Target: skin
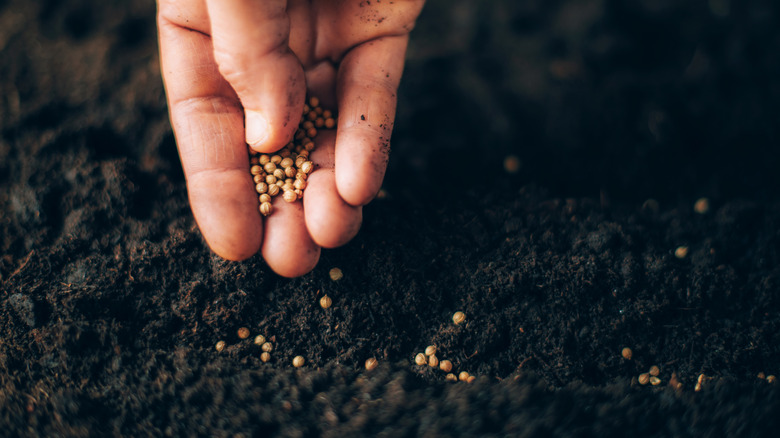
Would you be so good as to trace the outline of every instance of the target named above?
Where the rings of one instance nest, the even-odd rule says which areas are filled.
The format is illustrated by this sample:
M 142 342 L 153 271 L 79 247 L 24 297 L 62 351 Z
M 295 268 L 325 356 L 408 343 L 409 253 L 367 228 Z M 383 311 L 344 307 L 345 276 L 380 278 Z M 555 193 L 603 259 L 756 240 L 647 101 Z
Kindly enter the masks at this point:
M 379 190 L 385 173 L 396 104 L 396 92 L 401 76 L 409 34 L 422 7 L 424 0 L 158 0 L 158 25 L 162 70 L 172 123 L 186 179 L 193 214 L 207 243 L 215 253 L 228 260 L 243 260 L 260 251 L 269 266 L 281 276 L 296 277 L 311 271 L 319 260 L 320 249 L 341 246 L 354 237 L 362 222 L 362 206 L 371 201 Z M 337 131 L 322 131 L 315 140 L 316 148 L 310 157 L 316 167 L 309 178 L 303 201 L 289 204 L 278 198 L 273 200 L 274 212 L 267 218 L 261 217 L 248 163 L 247 145 L 264 154 L 279 150 L 290 141 L 299 122 L 306 94 L 319 97 L 324 108 L 336 108 L 339 115 Z

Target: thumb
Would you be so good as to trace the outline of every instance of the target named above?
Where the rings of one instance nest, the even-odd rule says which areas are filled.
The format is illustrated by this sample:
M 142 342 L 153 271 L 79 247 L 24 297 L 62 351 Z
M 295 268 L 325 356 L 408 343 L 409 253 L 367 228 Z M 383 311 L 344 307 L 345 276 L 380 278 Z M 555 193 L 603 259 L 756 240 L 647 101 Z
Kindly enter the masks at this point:
M 303 67 L 288 46 L 290 21 L 286 11 L 287 2 L 283 0 L 207 0 L 215 58 L 221 74 L 235 90 L 244 108 L 246 142 L 254 149 L 260 152 L 272 152 L 278 150 L 291 140 L 302 113 L 306 89 Z

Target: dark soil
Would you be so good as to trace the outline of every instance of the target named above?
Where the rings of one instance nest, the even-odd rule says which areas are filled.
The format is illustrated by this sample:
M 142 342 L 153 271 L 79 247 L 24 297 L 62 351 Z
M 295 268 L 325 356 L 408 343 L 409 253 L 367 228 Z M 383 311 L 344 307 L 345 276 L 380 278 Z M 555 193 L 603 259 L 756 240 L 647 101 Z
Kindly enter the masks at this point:
M 153 1 L 31 1 L 0 0 L 0 432 L 2 436 L 92 436 L 115 435 L 233 436 L 476 435 L 561 436 L 773 436 L 780 427 L 780 385 L 756 376 L 780 374 L 780 4 L 774 0 L 551 0 L 430 0 L 414 32 L 400 99 L 385 198 L 366 206 L 361 234 L 342 249 L 325 251 L 315 271 L 294 281 L 274 276 L 259 256 L 242 263 L 225 262 L 208 251 L 190 213 L 159 74 Z M 479 377 L 474 383 L 447 383 L 443 372 L 413 365 L 413 356 L 430 344 L 438 345 L 440 357 Z M 275 341 L 272 362 L 263 364 L 252 338 L 240 341 L 235 332 L 242 325 Z M 662 384 L 652 388 L 636 381 L 652 365 L 660 366 Z M 513 154 L 523 163 L 518 174 L 505 173 L 502 161 Z M 705 215 L 692 211 L 697 198 L 709 197 L 711 208 Z M 369 356 L 378 358 L 381 366 L 367 373 L 362 365 Z M 317 301 L 325 292 L 333 298 L 332 308 L 323 311 Z M 327 271 L 341 267 L 345 278 L 333 283 Z M 291 358 L 304 355 L 306 367 L 293 370 Z M 459 309 L 468 317 L 457 327 L 450 318 Z M 674 257 L 678 246 L 689 247 L 687 258 Z M 631 361 L 620 357 L 623 347 L 634 349 Z M 694 390 L 700 373 L 708 376 L 699 392 Z M 213 347 L 219 339 L 229 344 L 220 354 Z

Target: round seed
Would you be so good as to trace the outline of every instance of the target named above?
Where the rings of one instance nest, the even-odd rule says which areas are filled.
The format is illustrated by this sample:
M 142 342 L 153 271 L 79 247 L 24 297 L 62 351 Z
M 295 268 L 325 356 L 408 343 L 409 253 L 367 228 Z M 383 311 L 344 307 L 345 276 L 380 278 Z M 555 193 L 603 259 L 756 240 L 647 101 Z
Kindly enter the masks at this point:
M 468 372 L 464 371 L 463 371 L 459 373 L 458 378 L 461 381 L 466 381 L 468 380 L 470 376 Z
M 279 154 L 283 159 L 286 158 L 290 157 L 291 153 L 290 149 L 287 148 L 290 148 L 291 144 L 288 144 L 286 148 L 282 149 L 279 153 Z
M 331 129 L 335 127 L 336 123 L 335 119 L 331 118 L 326 118 L 325 121 L 325 127 L 329 129 Z
M 271 352 L 273 349 L 273 345 L 269 342 L 264 342 L 261 347 L 262 351 L 267 352 Z
M 661 379 L 655 376 L 651 376 L 649 379 L 651 385 L 656 386 L 660 385 L 662 383 Z
M 467 380 L 468 383 L 471 383 L 476 380 L 476 376 L 469 376 Z
M 269 194 L 265 193 L 264 193 L 259 196 L 259 203 L 268 202 L 270 203 L 272 198 L 271 197 Z
M 315 128 L 311 128 L 306 131 L 306 135 L 310 138 L 312 138 L 316 137 L 317 133 L 317 129 Z
M 425 350 L 425 354 L 426 356 L 430 356 L 434 355 L 437 351 L 437 348 L 433 345 L 429 345 Z
M 319 301 L 320 306 L 324 309 L 331 307 L 332 303 L 332 299 L 327 295 L 322 296 Z
M 269 162 L 265 164 L 263 168 L 266 173 L 271 174 L 277 169 L 275 162 L 269 161 Z
M 772 375 L 768 375 L 766 379 L 768 383 L 775 383 L 777 379 L 776 376 Z
M 445 380 L 451 382 L 456 382 L 458 379 L 456 375 L 452 373 L 448 373 L 445 377 Z
M 284 169 L 284 173 L 287 178 L 294 178 L 298 172 L 296 168 L 294 167 L 288 167 Z
M 246 339 L 249 337 L 250 333 L 249 329 L 245 327 L 242 327 L 238 329 L 237 334 L 240 339 Z
M 621 353 L 623 358 L 627 360 L 631 360 L 633 354 L 631 349 L 627 347 L 625 348 L 623 348 Z
M 706 214 L 709 210 L 710 209 L 709 202 L 708 198 L 704 197 L 700 198 L 695 202 L 694 207 L 694 211 L 699 214 Z
M 276 168 L 278 169 L 274 170 L 273 175 L 274 176 L 278 179 L 276 180 L 284 180 L 286 177 L 285 171 L 282 169 Z
M 261 345 L 265 343 L 266 341 L 265 337 L 262 335 L 257 335 L 254 339 L 254 344 L 257 345 Z
M 426 356 L 422 353 L 418 353 L 415 357 L 415 362 L 416 364 L 421 366 L 426 364 L 427 362 Z
M 647 373 L 643 373 L 638 376 L 638 381 L 641 385 L 645 385 L 648 384 L 650 379 L 650 375 Z
M 377 359 L 373 358 L 370 358 L 365 361 L 365 369 L 370 371 L 371 370 L 375 369 L 377 367 L 378 363 Z
M 217 351 L 218 352 L 222 352 L 226 345 L 226 342 L 221 340 L 216 343 L 215 347 Z
M 300 179 L 296 179 L 296 180 L 294 183 L 294 188 L 299 190 L 303 190 L 306 188 L 307 184 L 305 180 Z
M 314 127 L 315 126 L 313 122 L 311 120 L 307 120 L 302 123 L 301 126 L 304 131 Z
M 431 367 L 436 367 L 439 365 L 439 361 L 436 355 L 434 354 L 435 355 L 430 355 L 428 358 L 428 365 Z
M 332 117 L 332 111 L 330 110 L 323 110 L 322 115 L 323 118 L 327 119 Z
M 258 182 L 256 186 L 256 190 L 259 194 L 263 194 L 267 192 L 268 190 L 268 184 L 264 182 Z
M 757 374 L 757 378 L 761 379 L 765 379 L 766 377 L 766 376 L 764 372 L 760 372 Z
M 266 175 L 264 171 L 263 173 L 256 175 L 253 176 L 253 182 L 256 184 L 258 184 L 265 181 L 265 177 Z
M 277 165 L 282 161 L 282 157 L 278 154 L 276 155 L 271 156 L 271 162 Z
M 512 174 L 516 173 L 520 170 L 521 163 L 518 157 L 513 155 L 509 155 L 504 159 L 503 164 L 505 171 Z
M 283 197 L 284 200 L 289 203 L 295 202 L 298 198 L 297 194 L 294 191 L 290 190 L 284 190 Z
M 272 174 L 268 175 L 267 174 L 265 181 L 268 185 L 272 185 L 276 183 L 277 181 L 277 177 Z
M 292 182 L 285 182 L 283 186 L 281 187 L 283 192 L 286 192 L 295 190 L 295 188 Z
M 464 313 L 462 311 L 458 311 L 453 314 L 452 319 L 454 324 L 458 325 L 464 322 L 466 317 Z
M 293 359 L 292 363 L 294 367 L 298 368 L 303 366 L 305 362 L 305 358 L 304 360 L 303 356 L 295 356 Z
M 439 368 L 443 371 L 447 373 L 448 373 L 452 370 L 453 366 L 450 360 L 442 360 L 439 365 Z
M 269 162 L 270 162 L 270 158 L 268 155 L 264 154 L 263 154 L 259 156 L 258 163 L 259 165 L 263 166 Z
M 273 185 L 269 185 L 268 190 L 268 194 L 273 197 L 279 194 L 281 189 L 280 188 L 278 185 L 274 184 Z
M 265 363 L 266 363 L 271 360 L 269 359 L 271 358 L 270 353 L 266 352 L 262 352 L 260 356 L 261 361 Z
M 682 259 L 686 257 L 688 254 L 689 250 L 687 246 L 679 246 L 675 251 L 675 255 L 678 259 Z
M 343 278 L 343 273 L 340 268 L 334 267 L 329 271 L 329 275 L 332 281 L 337 281 Z
M 312 97 L 309 99 L 309 103 L 310 107 L 315 108 L 319 106 L 320 104 L 320 102 L 318 98 L 316 97 Z
M 262 202 L 259 207 L 259 211 L 263 216 L 267 216 L 271 214 L 273 210 L 272 204 L 269 202 Z
M 321 117 L 317 117 L 314 122 L 314 126 L 317 128 L 321 128 L 324 126 L 325 122 L 325 120 Z
M 252 165 L 250 169 L 250 173 L 253 175 L 257 175 L 264 171 L 263 167 L 262 167 L 258 165 Z
M 649 369 L 649 374 L 652 376 L 657 376 L 660 374 L 660 370 L 658 366 L 654 365 Z
M 300 167 L 300 169 L 303 173 L 308 174 L 312 172 L 313 168 L 313 163 L 310 161 L 305 161 Z

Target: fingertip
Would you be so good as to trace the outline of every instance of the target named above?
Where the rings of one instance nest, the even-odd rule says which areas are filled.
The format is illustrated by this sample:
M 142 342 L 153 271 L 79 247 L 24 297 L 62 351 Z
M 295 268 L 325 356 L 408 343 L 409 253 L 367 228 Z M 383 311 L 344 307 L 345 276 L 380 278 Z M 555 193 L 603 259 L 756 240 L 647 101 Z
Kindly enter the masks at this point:
M 352 206 L 359 207 L 363 206 L 371 202 L 375 198 L 381 187 L 381 184 L 384 174 L 379 175 L 374 178 L 359 179 L 353 175 L 343 172 L 336 171 L 336 186 L 339 194 L 344 201 Z
M 319 261 L 321 251 L 319 247 L 314 248 L 308 248 L 306 256 L 292 260 L 276 257 L 266 257 L 266 263 L 277 275 L 288 278 L 296 278 L 307 274 L 312 271 Z
M 274 212 L 265 219 L 265 235 L 261 250 L 264 258 L 269 267 L 280 276 L 291 278 L 298 277 L 306 274 L 314 268 L 319 260 L 321 249 L 312 240 L 305 226 L 302 208 L 298 202 L 291 204 L 286 203 L 277 197 L 274 202 Z

